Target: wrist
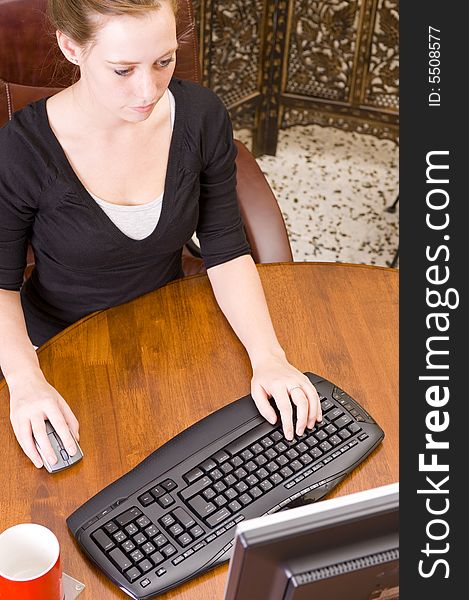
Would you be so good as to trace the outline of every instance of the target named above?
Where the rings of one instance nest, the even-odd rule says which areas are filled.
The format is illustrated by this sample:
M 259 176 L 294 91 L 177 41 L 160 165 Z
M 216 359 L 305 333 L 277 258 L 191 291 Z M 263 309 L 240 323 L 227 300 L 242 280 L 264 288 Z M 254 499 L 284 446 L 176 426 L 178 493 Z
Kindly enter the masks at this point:
M 4 375 L 10 392 L 33 385 L 38 382 L 44 382 L 45 378 L 43 373 L 39 366 L 28 369 L 27 371 L 15 371 Z
M 286 361 L 286 355 L 282 347 L 278 345 L 278 346 L 266 348 L 257 348 L 253 350 L 248 352 L 251 363 L 253 370 L 257 368 L 260 365 L 266 362 L 270 362 L 274 360 Z

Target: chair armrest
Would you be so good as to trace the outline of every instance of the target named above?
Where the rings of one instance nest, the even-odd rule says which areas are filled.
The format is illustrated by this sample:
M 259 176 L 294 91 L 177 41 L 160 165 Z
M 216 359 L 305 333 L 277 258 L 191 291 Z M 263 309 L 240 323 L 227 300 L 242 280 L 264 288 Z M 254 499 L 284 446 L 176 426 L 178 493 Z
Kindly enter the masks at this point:
M 267 180 L 253 155 L 243 143 L 234 139 L 238 152 L 236 160 L 237 168 L 237 188 L 238 200 L 248 240 L 251 246 L 253 258 L 256 263 L 287 262 L 294 261 L 286 227 L 280 208 Z

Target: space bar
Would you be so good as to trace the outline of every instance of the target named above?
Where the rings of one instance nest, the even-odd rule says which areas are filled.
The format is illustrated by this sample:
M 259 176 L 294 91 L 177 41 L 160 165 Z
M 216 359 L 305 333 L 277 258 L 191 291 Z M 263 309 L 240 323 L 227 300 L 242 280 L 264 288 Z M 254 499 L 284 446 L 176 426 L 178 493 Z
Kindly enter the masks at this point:
M 224 450 L 233 456 L 242 450 L 247 446 L 256 442 L 260 438 L 272 432 L 272 425 L 266 421 L 265 421 L 245 434 L 231 442 L 228 446 L 224 447 Z

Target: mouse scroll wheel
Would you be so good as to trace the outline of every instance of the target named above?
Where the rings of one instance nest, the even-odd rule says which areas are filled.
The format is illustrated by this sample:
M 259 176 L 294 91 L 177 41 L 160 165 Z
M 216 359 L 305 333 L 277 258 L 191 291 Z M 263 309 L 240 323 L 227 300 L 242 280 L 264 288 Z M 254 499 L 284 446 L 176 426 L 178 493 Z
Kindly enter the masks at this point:
M 61 449 L 60 452 L 61 455 L 64 461 L 68 461 L 70 459 L 69 455 L 65 449 Z

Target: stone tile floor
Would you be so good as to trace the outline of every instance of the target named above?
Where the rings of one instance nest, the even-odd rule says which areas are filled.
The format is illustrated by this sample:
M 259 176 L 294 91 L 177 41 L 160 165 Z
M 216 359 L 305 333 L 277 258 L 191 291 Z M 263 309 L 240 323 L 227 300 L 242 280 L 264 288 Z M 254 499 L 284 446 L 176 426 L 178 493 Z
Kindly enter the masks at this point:
M 393 204 L 398 194 L 398 145 L 390 140 L 380 140 L 370 135 L 342 131 L 335 128 L 310 125 L 293 127 L 280 131 L 276 157 L 264 155 L 257 159 L 273 190 L 284 216 L 292 247 L 295 261 L 327 261 L 389 266 L 398 248 L 399 218 L 399 202 L 394 213 L 387 212 L 386 208 Z M 244 129 L 234 131 L 234 136 L 251 148 L 250 132 Z

